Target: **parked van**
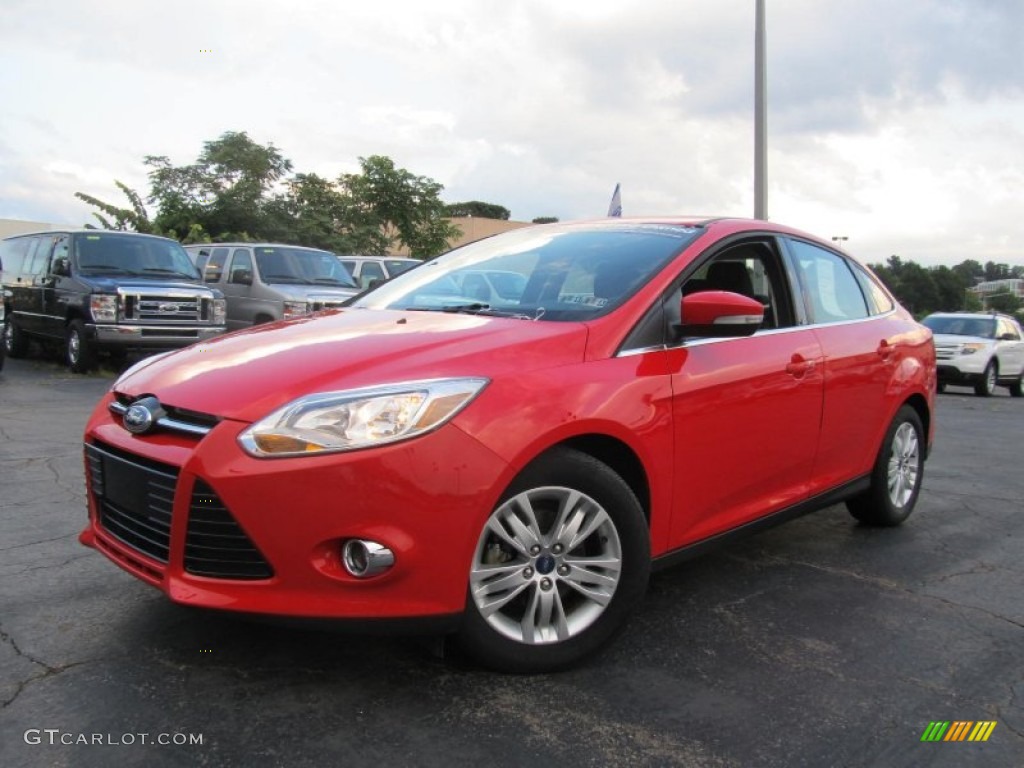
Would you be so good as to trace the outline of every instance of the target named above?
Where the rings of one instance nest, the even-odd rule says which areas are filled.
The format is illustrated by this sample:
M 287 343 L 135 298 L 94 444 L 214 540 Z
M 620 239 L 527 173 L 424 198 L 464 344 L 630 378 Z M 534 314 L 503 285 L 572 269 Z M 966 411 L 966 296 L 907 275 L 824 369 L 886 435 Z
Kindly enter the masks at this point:
M 366 290 L 422 263 L 419 259 L 400 257 L 389 257 L 355 256 L 343 255 L 338 257 L 351 275 L 361 290 Z
M 179 243 L 167 238 L 119 231 L 83 230 L 22 234 L 0 241 L 0 283 L 3 289 L 6 314 L 3 329 L 4 352 L 13 359 L 26 355 L 30 339 L 63 344 L 67 363 L 73 372 L 86 372 L 96 364 L 98 351 L 122 352 L 139 349 L 171 349 L 202 341 L 225 332 L 225 302 L 221 293 L 200 283 L 198 273 Z
M 264 243 L 189 244 L 186 248 L 206 283 L 221 290 L 227 298 L 227 326 L 232 330 L 268 322 L 301 316 L 321 309 L 339 306 L 360 291 L 350 274 L 332 252 L 292 245 Z

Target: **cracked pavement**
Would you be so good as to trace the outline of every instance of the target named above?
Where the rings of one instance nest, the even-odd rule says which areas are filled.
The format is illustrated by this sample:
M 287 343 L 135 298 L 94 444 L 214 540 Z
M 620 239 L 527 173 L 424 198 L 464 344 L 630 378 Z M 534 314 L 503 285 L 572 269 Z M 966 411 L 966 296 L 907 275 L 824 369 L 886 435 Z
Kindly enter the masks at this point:
M 80 434 L 92 406 L 112 381 L 113 372 L 75 377 L 48 359 L 9 360 L 0 375 L 0 766 L 40 766 L 344 765 L 633 766 L 1020 766 L 1024 761 L 1024 477 L 1020 470 L 1024 399 L 974 397 L 955 386 L 938 398 L 938 436 L 916 512 L 899 530 L 862 529 L 839 506 L 808 516 L 657 574 L 642 605 L 616 644 L 578 669 L 550 676 L 501 676 L 470 667 L 457 658 L 439 658 L 430 642 L 401 638 L 377 638 L 251 622 L 178 607 L 76 541 L 86 515 Z M 920 743 L 921 733 L 934 720 L 995 720 L 998 724 L 986 743 Z M 137 734 L 203 734 L 200 745 L 141 744 Z M 26 744 L 26 732 L 42 734 L 41 743 Z M 80 743 L 98 734 L 111 744 Z

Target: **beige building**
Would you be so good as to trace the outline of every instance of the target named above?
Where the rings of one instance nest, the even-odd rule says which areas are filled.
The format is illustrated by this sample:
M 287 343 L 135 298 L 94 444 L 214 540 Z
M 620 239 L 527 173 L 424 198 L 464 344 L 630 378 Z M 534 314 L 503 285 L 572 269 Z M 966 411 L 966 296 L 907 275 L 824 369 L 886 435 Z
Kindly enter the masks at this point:
M 452 249 L 493 235 L 531 225 L 527 222 L 523 222 L 475 217 L 454 217 L 447 220 L 458 227 L 462 235 L 449 242 L 449 248 Z M 401 256 L 409 256 L 409 249 L 404 246 L 390 249 L 388 255 Z
M 78 228 L 78 226 L 70 227 L 66 225 L 53 224 L 33 221 L 13 219 L 0 219 L 0 239 L 19 234 L 30 232 L 48 231 L 57 229 Z

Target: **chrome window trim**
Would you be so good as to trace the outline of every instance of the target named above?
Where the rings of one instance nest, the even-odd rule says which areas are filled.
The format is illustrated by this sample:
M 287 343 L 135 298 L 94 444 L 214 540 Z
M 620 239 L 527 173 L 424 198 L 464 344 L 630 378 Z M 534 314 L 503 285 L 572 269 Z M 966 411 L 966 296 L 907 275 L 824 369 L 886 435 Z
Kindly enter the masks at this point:
M 833 321 L 826 323 L 813 323 L 758 331 L 750 336 L 736 337 L 697 338 L 671 345 L 657 345 L 639 348 L 621 349 L 614 357 L 628 357 L 653 352 L 730 342 L 736 342 L 757 336 L 761 337 L 819 328 L 832 328 L 837 326 L 861 323 L 881 319 L 894 314 L 898 310 L 894 307 L 885 313 L 848 320 Z
M 154 424 L 169 430 L 182 432 L 202 437 L 210 433 L 212 428 L 181 421 L 170 417 L 164 416 L 157 420 Z M 117 415 L 123 417 L 127 411 L 128 407 L 116 401 L 112 401 L 108 406 L 108 410 Z

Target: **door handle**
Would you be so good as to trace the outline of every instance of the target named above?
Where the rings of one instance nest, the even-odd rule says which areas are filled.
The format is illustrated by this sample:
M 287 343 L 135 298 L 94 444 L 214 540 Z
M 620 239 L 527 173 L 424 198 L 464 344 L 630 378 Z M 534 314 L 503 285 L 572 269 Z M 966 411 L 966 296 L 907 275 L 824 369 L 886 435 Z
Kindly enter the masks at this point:
M 815 364 L 814 360 L 809 360 L 804 358 L 798 354 L 794 354 L 789 362 L 786 366 L 786 372 L 797 378 L 801 378 L 815 369 Z

